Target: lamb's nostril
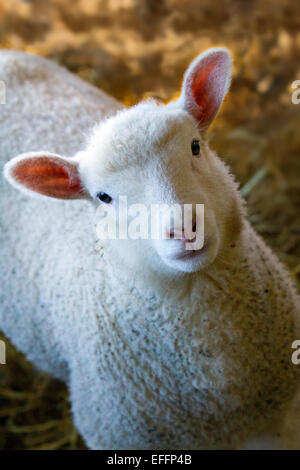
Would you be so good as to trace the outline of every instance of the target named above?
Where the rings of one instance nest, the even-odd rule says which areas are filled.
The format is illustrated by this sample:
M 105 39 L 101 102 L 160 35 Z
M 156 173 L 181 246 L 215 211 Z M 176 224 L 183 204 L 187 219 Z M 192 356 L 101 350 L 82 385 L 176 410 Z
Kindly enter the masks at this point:
M 197 225 L 195 221 L 192 228 L 192 231 L 188 230 L 186 234 L 184 228 L 179 228 L 166 229 L 165 234 L 165 238 L 168 239 L 174 239 L 185 242 L 194 240 L 196 235 L 196 231 Z
M 166 238 L 169 239 L 183 240 L 184 238 L 184 232 L 182 229 L 178 229 L 174 228 L 176 229 L 166 230 L 165 235 Z

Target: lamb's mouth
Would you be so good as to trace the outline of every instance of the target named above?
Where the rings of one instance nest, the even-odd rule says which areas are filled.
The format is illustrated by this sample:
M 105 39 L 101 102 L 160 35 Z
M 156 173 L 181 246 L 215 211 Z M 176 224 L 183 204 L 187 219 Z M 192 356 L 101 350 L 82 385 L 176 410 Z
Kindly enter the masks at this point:
M 172 255 L 173 256 L 169 257 L 175 260 L 179 260 L 183 261 L 193 259 L 201 255 L 206 251 L 207 247 L 207 243 L 205 243 L 200 249 L 196 250 L 189 250 L 185 249 L 177 253 Z

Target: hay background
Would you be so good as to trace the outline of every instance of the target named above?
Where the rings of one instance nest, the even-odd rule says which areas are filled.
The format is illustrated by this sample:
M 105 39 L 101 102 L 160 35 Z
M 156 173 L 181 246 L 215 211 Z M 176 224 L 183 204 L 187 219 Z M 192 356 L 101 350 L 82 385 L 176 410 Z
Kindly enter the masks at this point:
M 250 221 L 287 265 L 299 286 L 300 278 L 300 158 L 300 106 L 291 104 L 291 83 L 300 77 L 300 17 L 297 2 L 293 0 L 269 0 L 248 2 L 235 0 L 216 2 L 205 0 L 36 0 L 29 1 L 0 0 L 0 48 L 12 48 L 40 54 L 59 62 L 78 75 L 106 91 L 127 104 L 131 104 L 148 95 L 169 99 L 175 95 L 179 88 L 183 72 L 191 59 L 205 48 L 215 45 L 225 45 L 233 51 L 235 58 L 234 76 L 231 92 L 216 123 L 211 130 L 211 145 L 233 167 L 248 203 Z M 35 370 L 12 346 L 8 346 L 7 365 L 0 367 L 0 449 L 66 449 L 85 448 L 72 425 L 67 392 L 62 384 Z

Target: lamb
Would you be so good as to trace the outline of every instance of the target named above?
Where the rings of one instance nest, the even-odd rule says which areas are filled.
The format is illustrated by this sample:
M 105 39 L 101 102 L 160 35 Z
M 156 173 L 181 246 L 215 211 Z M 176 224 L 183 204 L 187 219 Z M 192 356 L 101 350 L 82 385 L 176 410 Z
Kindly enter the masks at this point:
M 6 179 L 18 192 L 3 180 L 1 184 L 1 276 L 2 280 L 0 326 L 6 336 L 38 366 L 66 382 L 69 386 L 74 422 L 91 449 L 195 449 L 289 447 L 300 445 L 295 419 L 299 369 L 291 360 L 293 341 L 299 338 L 299 298 L 286 270 L 247 221 L 244 203 L 229 169 L 207 145 L 206 130 L 216 115 L 228 90 L 231 76 L 231 56 L 226 48 L 214 48 L 203 53 L 192 62 L 185 75 L 180 99 L 165 105 L 149 100 L 129 109 L 45 59 L 22 53 L 3 51 L 0 55 L 0 78 L 6 82 L 7 104 L 1 107 L 0 154 Z M 204 204 L 204 246 L 187 254 L 184 245 L 186 232 L 177 240 L 169 230 L 169 239 L 138 239 L 96 240 L 94 214 L 100 207 L 117 206 L 120 195 L 126 195 L 129 204 Z

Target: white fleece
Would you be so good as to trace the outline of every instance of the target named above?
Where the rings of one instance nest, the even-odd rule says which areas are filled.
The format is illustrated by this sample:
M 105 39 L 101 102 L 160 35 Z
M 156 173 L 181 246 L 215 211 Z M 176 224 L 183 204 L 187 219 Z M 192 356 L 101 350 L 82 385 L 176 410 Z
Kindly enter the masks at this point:
M 295 394 L 299 377 L 299 368 L 291 363 L 291 345 L 298 335 L 299 300 L 288 274 L 270 250 L 244 219 L 241 234 L 232 249 L 232 261 L 229 265 L 170 279 L 165 285 L 147 284 L 120 264 L 115 264 L 103 247 L 95 246 L 90 203 L 83 201 L 35 200 L 19 193 L 1 178 L 0 226 L 1 230 L 0 258 L 1 286 L 0 326 L 7 337 L 37 365 L 68 383 L 75 423 L 90 448 L 97 449 L 189 449 L 238 447 L 246 440 L 260 434 Z M 70 156 L 83 148 L 90 129 L 97 122 L 122 107 L 116 101 L 46 60 L 21 53 L 2 51 L 0 55 L 0 78 L 7 83 L 7 104 L 0 107 L 0 153 L 1 165 L 18 154 L 42 149 Z

